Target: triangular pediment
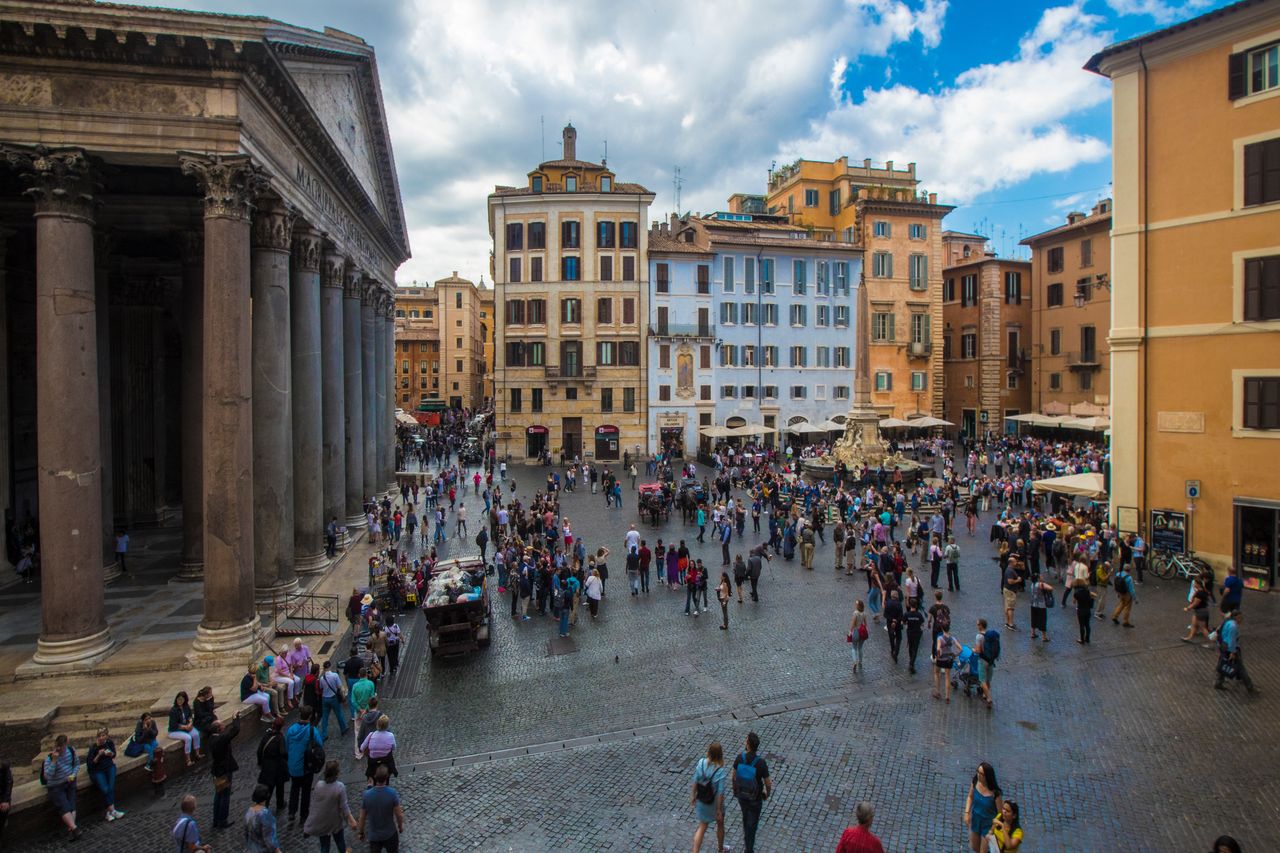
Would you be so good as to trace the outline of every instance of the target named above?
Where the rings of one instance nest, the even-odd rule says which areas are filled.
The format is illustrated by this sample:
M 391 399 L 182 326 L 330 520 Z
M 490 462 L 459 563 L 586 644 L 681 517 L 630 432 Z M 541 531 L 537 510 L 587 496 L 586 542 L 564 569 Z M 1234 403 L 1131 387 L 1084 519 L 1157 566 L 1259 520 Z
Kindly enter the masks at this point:
M 365 102 L 357 70 L 354 66 L 332 61 L 316 61 L 295 58 L 284 61 L 288 72 L 318 117 L 322 125 L 365 190 L 373 201 L 382 217 L 387 220 L 387 207 L 380 177 L 377 156 L 370 134 L 369 123 L 380 119 L 372 116 Z

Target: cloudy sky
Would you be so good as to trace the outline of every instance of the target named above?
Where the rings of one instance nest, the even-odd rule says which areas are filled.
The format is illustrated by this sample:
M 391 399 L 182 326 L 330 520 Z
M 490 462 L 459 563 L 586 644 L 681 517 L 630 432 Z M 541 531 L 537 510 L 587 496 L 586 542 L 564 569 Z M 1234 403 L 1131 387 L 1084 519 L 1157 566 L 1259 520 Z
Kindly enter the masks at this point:
M 763 192 L 769 167 L 799 158 L 916 162 L 924 188 L 957 207 L 944 224 L 989 235 L 1001 255 L 1017 254 L 1019 238 L 1047 228 L 1110 193 L 1109 83 L 1080 69 L 1091 53 L 1108 44 L 1226 5 L 1226 0 L 910 0 L 767 2 L 763 0 L 639 0 L 627 3 L 552 2 L 539 0 L 170 0 L 160 5 L 265 15 L 316 29 L 329 25 L 359 35 L 376 48 L 414 256 L 397 275 L 401 285 L 450 275 L 489 279 L 486 197 L 496 184 L 521 183 L 537 161 L 559 157 L 561 127 L 570 120 L 578 130 L 578 157 L 597 161 L 606 154 L 620 180 L 640 182 L 656 192 L 654 219 L 674 211 L 673 171 L 678 166 L 683 179 L 681 206 L 684 211 L 717 211 L 733 192 Z

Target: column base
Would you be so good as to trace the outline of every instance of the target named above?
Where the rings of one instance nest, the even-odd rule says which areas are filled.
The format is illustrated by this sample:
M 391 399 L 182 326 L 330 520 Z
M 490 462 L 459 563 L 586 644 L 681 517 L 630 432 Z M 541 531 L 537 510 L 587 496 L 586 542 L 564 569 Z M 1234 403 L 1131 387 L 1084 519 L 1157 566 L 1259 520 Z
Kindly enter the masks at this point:
M 113 561 L 104 566 L 103 573 L 104 584 L 109 584 L 119 579 L 123 574 L 117 562 Z
M 321 573 L 329 564 L 329 560 L 323 549 L 313 554 L 305 555 L 295 554 L 294 563 L 296 572 L 300 575 L 311 575 Z
M 345 525 L 350 530 L 363 530 L 367 525 L 367 517 L 362 512 L 354 515 L 350 515 L 346 518 Z
M 255 587 L 255 607 L 260 612 L 269 612 L 272 608 L 273 602 L 285 602 L 296 597 L 301 592 L 296 578 L 286 583 L 267 587 Z
M 37 640 L 37 648 L 29 664 L 48 672 L 50 667 L 57 668 L 88 669 L 109 655 L 115 649 L 115 643 L 110 634 L 109 629 L 105 628 L 99 632 L 85 637 L 68 640 L 52 641 L 41 638 Z M 29 665 L 25 664 L 19 670 Z
M 187 582 L 194 582 L 203 581 L 203 561 L 191 560 L 183 560 L 180 565 L 179 571 L 176 576 L 176 580 Z
M 253 619 L 241 624 L 226 628 L 210 628 L 202 624 L 197 627 L 195 639 L 192 646 L 192 655 L 253 654 L 258 641 L 259 620 Z

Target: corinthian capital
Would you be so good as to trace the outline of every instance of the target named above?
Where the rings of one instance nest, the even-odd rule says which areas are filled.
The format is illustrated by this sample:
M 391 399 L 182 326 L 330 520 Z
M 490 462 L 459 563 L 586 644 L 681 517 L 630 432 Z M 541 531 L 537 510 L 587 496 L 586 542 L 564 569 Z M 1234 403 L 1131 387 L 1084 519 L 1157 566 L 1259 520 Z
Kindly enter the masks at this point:
M 250 155 L 205 155 L 187 152 L 178 152 L 181 173 L 195 177 L 204 192 L 205 218 L 223 218 L 248 221 L 252 215 L 255 201 L 267 188 L 270 176 L 252 161 Z
M 394 323 L 395 309 L 396 302 L 394 288 L 385 288 L 384 293 L 386 312 L 386 318 Z
M 86 153 L 80 148 L 51 148 L 41 145 L 31 147 L 4 145 L 0 149 L 4 160 L 12 167 L 18 169 L 28 186 L 24 193 L 34 199 L 37 215 L 51 215 L 82 219 L 91 223 L 95 184 L 92 167 Z
M 364 300 L 364 280 L 362 271 L 352 265 L 349 265 L 346 270 L 344 280 L 344 298 Z
M 321 258 L 323 246 L 323 236 L 320 232 L 309 225 L 304 225 L 293 232 L 292 245 L 292 263 L 295 268 L 310 272 L 319 272 L 321 268 Z
M 331 250 L 326 250 L 323 254 L 323 259 L 321 267 L 321 287 L 342 289 L 345 283 L 346 267 L 346 258 L 341 254 Z
M 371 306 L 376 312 L 379 308 L 381 298 L 380 293 L 380 285 L 374 280 L 367 277 L 362 277 L 361 282 L 361 294 L 362 304 Z
M 292 205 L 277 199 L 272 199 L 259 207 L 254 213 L 251 234 L 251 243 L 255 248 L 276 250 L 286 252 L 290 250 L 292 241 L 293 224 L 297 214 L 296 208 Z

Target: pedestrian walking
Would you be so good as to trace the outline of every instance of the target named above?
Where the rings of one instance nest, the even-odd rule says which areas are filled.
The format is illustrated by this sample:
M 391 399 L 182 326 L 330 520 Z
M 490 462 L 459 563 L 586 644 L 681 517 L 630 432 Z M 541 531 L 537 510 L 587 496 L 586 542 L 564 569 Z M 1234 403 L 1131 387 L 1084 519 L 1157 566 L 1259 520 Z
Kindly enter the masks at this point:
M 283 811 L 285 807 L 285 787 L 290 779 L 288 767 L 288 752 L 284 737 L 284 718 L 277 717 L 261 738 L 257 750 L 257 761 L 259 768 L 257 783 L 268 787 L 275 794 L 275 808 L 277 812 Z
M 699 571 L 696 564 L 686 567 L 684 579 L 686 591 L 685 615 L 690 615 L 690 609 L 692 606 L 692 615 L 695 617 L 699 616 L 698 599 L 698 593 Z
M 1016 630 L 1015 616 L 1017 593 L 1024 585 L 1024 581 L 1018 569 L 1019 565 L 1017 561 L 1011 558 L 1008 563 L 1003 573 L 1002 582 L 1002 592 L 1005 620 L 1005 627 L 1010 630 Z
M 209 746 L 211 762 L 210 769 L 214 782 L 215 793 L 213 801 L 213 829 L 221 829 L 230 828 L 229 819 L 233 780 L 233 775 L 239 768 L 232 751 L 232 744 L 240 729 L 240 722 L 238 716 L 228 725 L 220 721 L 214 723 Z
M 377 769 L 385 767 L 392 776 L 398 776 L 394 755 L 396 743 L 395 735 L 390 731 L 390 720 L 386 715 L 380 713 L 375 726 L 369 731 L 361 745 L 361 752 L 367 758 L 366 777 L 371 785 Z M 375 709 L 370 710 L 371 715 Z
M 884 853 L 884 849 L 879 838 L 871 832 L 871 826 L 874 816 L 874 807 L 870 802 L 862 801 L 857 804 L 855 810 L 856 826 L 847 827 L 843 832 L 836 849 L 836 853 Z
M 587 579 L 584 590 L 588 601 L 588 605 L 592 620 L 596 619 L 598 615 L 600 602 L 603 595 L 603 585 L 600 574 L 598 569 L 593 569 L 590 575 Z
M 928 619 L 931 632 L 930 657 L 934 659 L 938 637 L 945 631 L 950 629 L 951 621 L 950 608 L 943 601 L 943 593 L 938 589 L 934 594 L 935 601 L 928 611 Z
M 387 624 L 384 632 L 386 640 L 388 671 L 388 676 L 394 676 L 398 670 L 402 633 L 401 627 L 397 624 L 394 616 L 387 616 Z
M 899 590 L 894 590 L 890 593 L 884 609 L 885 624 L 888 633 L 891 658 L 896 665 L 898 661 L 904 627 L 903 617 L 905 613 L 900 599 Z M 913 603 L 917 600 L 913 595 L 908 600 Z
M 1036 576 L 1032 580 L 1030 589 L 1031 639 L 1036 639 L 1038 633 L 1044 642 L 1049 642 L 1049 637 L 1047 631 L 1047 610 L 1053 607 L 1055 599 L 1054 588 L 1040 576 Z
M 188 794 L 181 799 L 179 818 L 170 834 L 176 843 L 178 853 L 212 853 L 212 846 L 202 842 L 195 816 L 197 804 L 197 800 L 194 795 Z
M 1001 653 L 1001 638 L 998 630 L 988 628 L 987 620 L 981 618 L 977 620 L 977 629 L 973 649 L 979 659 L 979 670 L 980 690 L 989 711 L 993 706 L 991 689 L 995 667 Z
M 1204 577 L 1196 577 L 1192 582 L 1192 588 L 1188 603 L 1182 611 L 1192 613 L 1192 621 L 1188 628 L 1188 634 L 1179 638 L 1184 642 L 1193 642 L 1198 635 L 1203 635 L 1208 642 L 1209 634 L 1209 592 Z
M 743 853 L 753 853 L 763 803 L 771 796 L 773 788 L 767 762 L 758 755 L 760 740 L 758 734 L 753 731 L 747 735 L 745 750 L 737 756 L 733 768 L 732 791 L 739 804 L 742 814 L 744 841 Z
M 1126 569 L 1122 567 L 1115 574 L 1113 578 L 1113 587 L 1117 595 L 1118 602 L 1112 614 L 1112 624 L 1121 624 L 1125 627 L 1133 627 L 1131 620 L 1131 609 L 1136 600 L 1136 591 L 1132 577 Z M 1124 621 L 1120 622 L 1121 615 Z
M 363 793 L 361 810 L 357 826 L 358 838 L 368 840 L 370 853 L 399 853 L 399 836 L 404 830 L 405 815 L 396 789 L 389 785 L 389 772 L 386 767 L 379 767 L 375 774 L 373 786 Z
M 869 634 L 863 601 L 858 598 L 855 602 L 854 610 L 847 636 L 847 642 L 851 644 L 852 656 L 852 673 L 856 675 L 862 663 L 862 645 L 868 638 Z
M 1241 680 L 1250 694 L 1255 694 L 1259 692 L 1253 682 L 1244 664 L 1239 636 L 1239 625 L 1242 617 L 1239 609 L 1230 612 L 1218 631 L 1219 657 L 1216 672 L 1215 688 L 1221 690 L 1225 689 L 1224 681 L 1228 678 Z
M 812 566 L 815 547 L 815 536 L 813 528 L 806 524 L 800 534 L 800 549 L 802 565 L 805 569 L 812 570 Z M 726 556 L 727 554 L 727 544 L 726 547 Z
M 310 755 L 314 752 L 310 747 L 313 743 L 323 756 L 323 740 L 312 722 L 312 708 L 303 705 L 299 712 L 299 721 L 290 726 L 285 734 L 288 757 L 288 770 L 291 782 L 288 809 L 288 820 L 291 824 L 299 814 L 304 824 L 309 814 L 311 793 L 316 768 L 311 767 Z
M 909 663 L 909 673 L 916 674 L 916 661 L 923 634 L 926 619 L 924 613 L 920 610 L 919 603 L 914 599 L 908 602 L 907 609 L 903 617 L 903 621 L 906 627 Z
M 933 651 L 934 667 L 932 696 L 936 699 L 942 698 L 946 703 L 950 702 L 951 681 L 950 674 L 955 661 L 961 650 L 960 644 L 950 633 L 949 623 L 938 634 Z
M 343 782 L 339 779 L 340 767 L 338 760 L 328 760 L 325 765 L 322 778 L 316 785 L 312 794 L 311 812 L 303 828 L 305 835 L 318 839 L 321 853 L 330 853 L 331 848 L 336 853 L 346 853 L 348 849 L 344 830 L 357 828 L 357 823 L 350 809 L 347 791 Z
M 964 810 L 964 820 L 969 833 L 970 850 L 974 853 L 984 853 L 982 848 L 983 840 L 991 830 L 996 816 L 1002 811 L 1003 801 L 1001 791 L 998 785 L 994 769 L 988 762 L 982 762 L 978 767 L 972 779 Z
M 691 795 L 691 801 L 698 823 L 693 839 L 693 853 L 699 853 L 706 832 L 711 822 L 716 824 L 716 853 L 726 849 L 724 844 L 725 832 L 724 792 L 727 771 L 724 766 L 723 751 L 719 742 L 713 742 L 708 747 L 706 754 L 695 766 Z
M 1076 609 L 1076 614 L 1079 627 L 1079 636 L 1076 643 L 1083 644 L 1091 644 L 1091 629 L 1093 612 L 1096 595 L 1085 579 L 1077 579 L 1072 582 L 1072 595 Z
M 721 630 L 728 630 L 729 625 L 728 616 L 728 605 L 730 598 L 732 589 L 728 573 L 722 572 L 719 584 L 717 588 L 717 595 L 722 612 L 722 620 Z
M 948 591 L 960 592 L 959 570 L 960 550 L 953 537 L 948 535 L 947 545 L 944 551 L 944 559 L 946 563 L 946 571 Z
M 736 589 L 738 604 L 744 604 L 743 587 L 746 583 L 747 579 L 747 565 L 741 553 L 735 556 L 733 568 L 734 582 Z
M 1024 837 L 1020 822 L 1020 810 L 1018 804 L 1011 800 L 1005 800 L 1002 804 L 1000 813 L 993 819 L 991 831 L 987 835 L 984 840 L 987 846 L 988 851 L 994 850 L 1000 853 L 1008 853 L 1020 850 Z
M 279 845 L 275 818 L 267 806 L 271 793 L 264 785 L 259 785 L 253 790 L 252 803 L 246 811 L 243 819 L 246 853 L 283 853 Z

